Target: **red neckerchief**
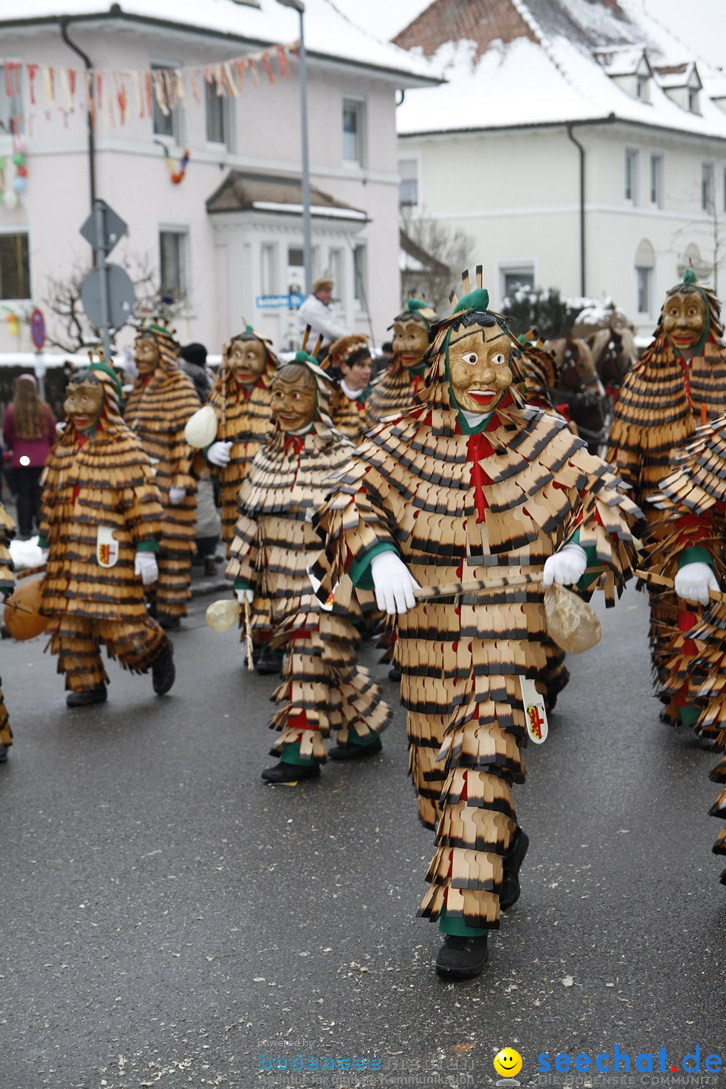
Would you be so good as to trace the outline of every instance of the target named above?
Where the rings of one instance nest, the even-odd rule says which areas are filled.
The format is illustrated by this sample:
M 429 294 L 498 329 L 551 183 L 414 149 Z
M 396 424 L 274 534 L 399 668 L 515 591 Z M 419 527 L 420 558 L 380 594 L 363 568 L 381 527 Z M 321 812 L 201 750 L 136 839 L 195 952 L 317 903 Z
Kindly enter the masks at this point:
M 305 439 L 305 435 L 297 435 L 287 434 L 284 441 L 284 448 L 286 453 L 292 452 L 295 455 L 299 455 L 304 447 Z

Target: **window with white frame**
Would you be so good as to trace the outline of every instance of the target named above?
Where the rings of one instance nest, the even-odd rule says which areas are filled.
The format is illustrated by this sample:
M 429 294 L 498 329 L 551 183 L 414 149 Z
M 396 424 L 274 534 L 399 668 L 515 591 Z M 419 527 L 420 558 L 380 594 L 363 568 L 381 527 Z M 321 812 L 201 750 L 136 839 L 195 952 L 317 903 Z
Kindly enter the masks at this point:
M 206 113 L 206 139 L 208 143 L 223 145 L 232 152 L 233 130 L 232 120 L 233 102 L 228 96 L 218 94 L 214 82 L 207 85 L 205 107 Z
M 276 273 L 276 266 L 277 248 L 274 243 L 266 243 L 261 245 L 260 252 L 260 288 L 261 294 L 267 295 L 276 293 L 277 278 Z
M 636 95 L 638 99 L 644 102 L 650 102 L 650 77 L 646 74 L 638 74 L 636 81 Z
M 653 286 L 655 262 L 655 252 L 652 244 L 645 238 L 640 243 L 636 252 L 635 259 L 636 287 L 636 299 L 637 313 L 651 316 L 653 305 Z
M 638 149 L 626 148 L 624 166 L 625 166 L 624 189 L 625 200 L 634 204 L 638 204 L 638 185 L 639 163 L 639 154 Z
M 663 208 L 663 182 L 664 158 L 662 154 L 653 153 L 650 157 L 650 170 L 649 187 L 650 203 L 659 208 Z
M 361 242 L 355 244 L 353 248 L 353 297 L 357 304 L 363 309 L 367 309 L 367 278 L 368 274 L 367 269 L 367 247 L 365 243 Z
M 535 272 L 533 263 L 520 263 L 504 264 L 500 265 L 500 290 L 502 298 L 512 298 L 519 289 L 533 290 L 535 282 Z
M 366 115 L 365 100 L 344 97 L 342 105 L 342 156 L 344 164 L 362 167 L 365 165 L 366 149 Z
M 0 298 L 6 300 L 31 299 L 30 282 L 29 253 L 28 236 L 27 232 L 0 233 Z
M 691 113 L 698 114 L 700 113 L 700 96 L 698 88 L 688 87 L 688 109 Z
M 156 93 L 156 82 L 153 83 L 153 131 L 155 135 L 167 137 L 180 145 L 182 141 L 180 111 L 178 106 L 170 106 L 168 99 L 168 85 L 170 81 L 166 78 L 162 77 L 164 109 L 160 103 Z M 151 64 L 152 74 L 171 71 L 173 65 Z
M 701 207 L 703 211 L 710 213 L 714 213 L 714 165 L 710 162 L 703 162 L 701 174 Z
M 4 64 L 0 64 L 0 135 L 8 135 L 15 131 L 22 131 L 23 104 L 21 83 L 22 75 L 22 68 L 10 68 Z
M 189 275 L 189 232 L 183 228 L 166 228 L 159 231 L 159 252 L 160 286 L 161 295 L 175 302 L 186 300 L 188 295 Z
M 399 187 L 399 207 L 413 207 L 418 205 L 419 197 L 418 158 L 400 159 L 398 165 L 400 178 Z

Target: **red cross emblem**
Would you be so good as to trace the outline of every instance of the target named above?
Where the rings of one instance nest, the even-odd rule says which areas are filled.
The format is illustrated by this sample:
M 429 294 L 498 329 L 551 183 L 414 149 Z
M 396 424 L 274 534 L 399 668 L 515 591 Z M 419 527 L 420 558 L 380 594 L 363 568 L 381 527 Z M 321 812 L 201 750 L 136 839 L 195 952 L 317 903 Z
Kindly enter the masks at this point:
M 527 713 L 529 720 L 532 735 L 538 739 L 542 739 L 542 727 L 545 723 L 545 721 L 540 715 L 539 708 L 535 705 L 529 705 L 527 708 Z

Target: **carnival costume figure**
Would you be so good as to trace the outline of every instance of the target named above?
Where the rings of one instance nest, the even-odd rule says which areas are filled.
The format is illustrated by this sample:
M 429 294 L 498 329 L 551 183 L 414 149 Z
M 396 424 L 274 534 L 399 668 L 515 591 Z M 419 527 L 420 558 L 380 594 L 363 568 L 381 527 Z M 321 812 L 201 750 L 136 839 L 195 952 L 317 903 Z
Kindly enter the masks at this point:
M 159 579 L 150 596 L 157 616 L 163 627 L 176 630 L 187 611 L 187 602 L 191 596 L 191 567 L 195 546 L 196 500 L 196 480 L 192 471 L 193 450 L 186 443 L 184 435 L 185 424 L 199 407 L 199 399 L 191 380 L 180 368 L 178 361 L 179 346 L 170 331 L 157 324 L 151 324 L 138 335 L 135 342 L 135 360 L 139 374 L 129 395 L 124 412 L 126 422 L 139 437 L 144 449 L 155 465 L 155 475 L 163 510 L 161 543 L 158 560 Z
M 393 363 L 375 380 L 367 401 L 367 427 L 372 427 L 382 419 L 405 411 L 413 404 L 418 393 L 423 387 L 427 367 L 423 359 L 429 344 L 431 325 L 436 319 L 436 315 L 426 302 L 416 299 L 409 299 L 403 312 L 393 320 Z
M 711 289 L 697 283 L 693 271 L 687 268 L 682 282 L 667 293 L 652 344 L 646 349 L 640 361 L 626 374 L 614 412 L 607 459 L 633 491 L 633 499 L 642 507 L 650 523 L 658 515 L 648 500 L 668 474 L 671 454 L 682 450 L 693 435 L 697 425 L 716 418 L 726 411 L 726 349 L 721 342 L 723 334 L 719 303 Z M 665 664 L 672 656 L 675 643 L 682 633 L 684 611 L 673 589 L 650 585 L 650 644 L 654 675 L 661 688 L 670 684 Z M 672 700 L 661 717 L 675 725 L 681 718 L 678 708 Z
M 401 700 L 406 709 L 411 771 L 423 823 L 436 831 L 437 849 L 427 875 L 432 885 L 419 913 L 438 921 L 446 939 L 436 963 L 439 974 L 455 979 L 478 975 L 487 959 L 486 934 L 519 896 L 518 872 L 529 841 L 518 825 L 510 785 L 525 779 L 522 749 L 528 735 L 522 688 L 536 681 L 546 670 L 544 587 L 553 581 L 589 590 L 602 585 L 609 605 L 631 573 L 634 550 L 629 524 L 639 515 L 612 471 L 568 431 L 563 420 L 523 403 L 520 347 L 501 317 L 488 310 L 488 293 L 480 288 L 469 293 L 468 274 L 463 281 L 466 293 L 451 317 L 435 325 L 421 403 L 396 419 L 379 424 L 359 448 L 315 521 L 327 544 L 313 571 L 327 593 L 347 571 L 355 585 L 374 589 L 379 606 L 397 617 L 396 657 L 401 669 Z M 476 592 L 416 604 L 416 590 L 473 580 L 480 582 Z M 503 588 L 503 573 L 519 586 Z
M 672 637 L 671 656 L 664 662 L 667 694 L 679 710 L 682 721 L 693 725 L 709 748 L 726 751 L 726 596 L 718 592 L 726 583 L 726 415 L 698 429 L 687 447 L 673 458 L 673 471 L 663 483 L 655 501 L 657 510 L 652 520 L 649 547 L 649 570 L 672 586 L 681 604 L 679 631 Z M 726 755 L 709 777 L 721 785 L 721 794 L 710 811 L 712 815 L 726 820 Z M 726 826 L 722 827 L 713 848 L 715 854 L 726 855 Z M 726 869 L 720 879 L 726 885 Z
M 330 352 L 331 367 L 338 373 L 339 379 L 333 391 L 331 401 L 331 418 L 336 430 L 356 445 L 362 441 L 367 427 L 367 401 L 371 391 L 371 356 L 367 337 L 361 334 L 354 334 L 339 339 L 331 345 Z
M 42 588 L 40 613 L 52 619 L 50 649 L 58 658 L 58 671 L 66 676 L 67 705 L 76 707 L 105 701 L 107 678 L 99 649 L 104 643 L 110 658 L 118 658 L 124 668 L 141 674 L 151 669 L 155 693 L 166 694 L 174 682 L 173 646 L 157 622 L 148 616 L 143 589 L 159 576 L 156 557 L 159 546 L 162 513 L 151 463 L 136 435 L 122 421 L 119 408 L 120 384 L 110 366 L 96 364 L 74 376 L 66 392 L 67 426 L 51 452 L 45 469 L 39 544 L 47 553 L 47 568 Z
M 228 549 L 234 535 L 239 490 L 248 473 L 257 452 L 272 430 L 270 410 L 271 382 L 278 369 L 278 362 L 269 342 L 248 325 L 243 332 L 233 338 L 223 352 L 223 361 L 209 400 L 217 418 L 216 438 L 206 450 L 206 457 L 219 484 L 223 539 Z
M 227 570 L 241 603 L 249 610 L 252 629 L 273 640 L 285 653 L 282 682 L 273 695 L 279 707 L 270 725 L 282 733 L 272 752 L 280 762 L 261 774 L 270 783 L 284 783 L 317 777 L 326 757 L 326 741 L 335 731 L 338 742 L 328 755 L 339 760 L 355 759 L 381 751 L 380 734 L 392 715 L 366 670 L 356 663 L 360 639 L 354 622 L 362 616 L 350 580 L 343 581 L 332 601 L 322 605 L 314 593 L 308 570 L 321 546 L 309 518 L 324 500 L 329 477 L 348 463 L 354 448 L 333 430 L 328 407 L 330 380 L 306 351 L 297 352 L 294 362 L 282 367 L 271 383 L 275 431 L 262 446 L 240 492 L 239 515 Z
M 11 539 L 15 536 L 16 528 L 14 522 L 7 513 L 4 507 L 0 502 L 0 593 L 5 599 L 12 592 L 14 583 L 13 565 L 9 545 Z M 7 761 L 8 751 L 13 742 L 13 736 L 1 686 L 0 687 L 0 763 Z

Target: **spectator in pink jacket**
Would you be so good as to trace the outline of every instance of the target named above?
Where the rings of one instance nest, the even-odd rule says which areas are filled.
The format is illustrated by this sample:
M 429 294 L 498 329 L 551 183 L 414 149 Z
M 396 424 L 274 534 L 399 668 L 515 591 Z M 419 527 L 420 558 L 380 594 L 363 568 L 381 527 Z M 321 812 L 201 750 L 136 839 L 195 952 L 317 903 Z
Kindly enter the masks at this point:
M 55 420 L 52 410 L 39 396 L 34 375 L 24 374 L 16 379 L 14 401 L 7 407 L 3 420 L 3 431 L 5 451 L 13 489 L 16 493 L 18 530 L 19 539 L 28 539 L 33 533 L 39 515 L 41 493 L 40 476 L 55 437 Z

